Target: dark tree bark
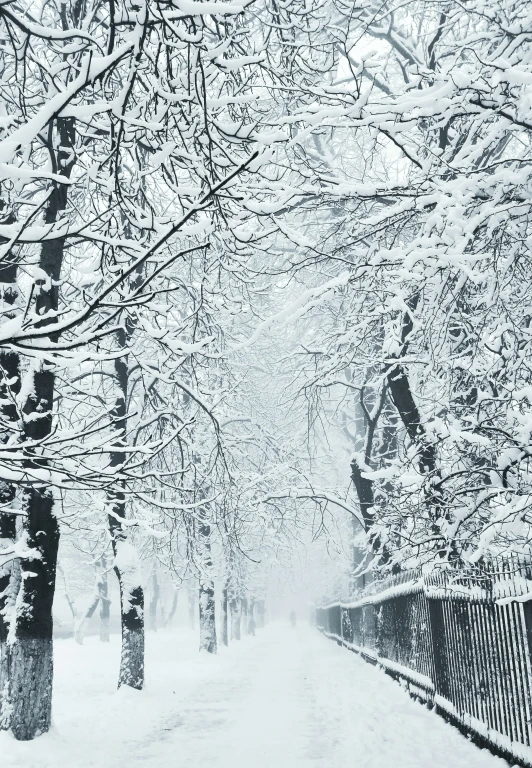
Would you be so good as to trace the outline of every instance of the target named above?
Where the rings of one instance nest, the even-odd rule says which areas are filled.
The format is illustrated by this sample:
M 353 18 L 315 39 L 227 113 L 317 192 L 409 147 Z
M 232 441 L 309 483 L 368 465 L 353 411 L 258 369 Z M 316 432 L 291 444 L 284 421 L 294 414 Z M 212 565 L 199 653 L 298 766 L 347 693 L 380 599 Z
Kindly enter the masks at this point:
M 424 474 L 429 474 L 435 472 L 437 465 L 437 453 L 435 444 L 429 440 L 413 395 L 408 377 L 403 367 L 397 364 L 388 371 L 387 380 L 393 403 L 396 408 L 411 441 L 419 447 L 419 463 L 420 471 Z
M 53 667 L 53 627 L 52 608 L 55 589 L 59 528 L 54 511 L 54 498 L 50 487 L 36 483 L 24 489 L 23 500 L 25 542 L 28 551 L 35 551 L 37 557 L 29 556 L 20 559 L 21 577 L 20 592 L 16 602 L 24 608 L 16 612 L 11 655 L 11 671 L 4 709 L 11 714 L 3 718 L 18 740 L 29 740 L 49 730 L 51 722 Z M 31 392 L 23 407 L 25 443 L 44 442 L 51 433 L 53 424 L 53 403 L 55 384 L 53 361 L 42 359 L 34 370 Z M 39 324 L 42 328 L 54 322 L 58 308 L 59 284 L 66 242 L 61 237 L 42 243 L 39 266 L 47 278 L 36 282 L 35 313 L 43 318 Z M 73 118 L 58 118 L 56 122 L 59 148 L 55 150 L 52 125 L 49 134 L 50 139 L 48 148 L 54 172 L 69 179 L 75 160 L 75 131 Z M 54 182 L 45 213 L 45 224 L 56 223 L 67 208 L 67 185 Z M 47 460 L 29 449 L 26 465 L 28 471 L 47 468 Z M 49 334 L 52 343 L 57 341 L 57 334 Z
M 358 576 L 354 575 L 362 563 L 368 563 L 368 558 L 372 558 L 374 553 L 378 552 L 381 546 L 380 538 L 371 534 L 371 530 L 374 524 L 375 517 L 374 506 L 375 501 L 374 490 L 374 481 L 370 478 L 364 476 L 365 468 L 374 469 L 383 458 L 391 458 L 392 449 L 396 444 L 396 437 L 395 430 L 390 426 L 383 435 L 383 445 L 378 455 L 375 449 L 375 439 L 378 422 L 386 403 L 387 395 L 387 387 L 383 386 L 378 396 L 374 392 L 372 398 L 374 407 L 370 413 L 365 401 L 365 387 L 362 387 L 360 395 L 361 420 L 364 425 L 365 436 L 364 441 L 363 464 L 355 458 L 351 463 L 351 477 L 358 499 L 364 531 L 370 535 L 370 552 L 362 554 L 357 548 L 353 546 L 353 573 L 351 586 L 362 588 L 366 586 L 368 578 L 366 572 Z M 386 550 L 380 556 L 380 564 L 384 564 L 390 556 Z M 354 441 L 354 436 L 344 427 L 344 433 Z M 353 535 L 356 535 L 356 520 L 353 524 Z
M 19 425 L 19 416 L 15 398 L 20 393 L 20 368 L 19 355 L 11 351 L 1 350 L 0 356 L 0 442 L 5 445 L 9 442 L 13 432 Z M 2 693 L 7 683 L 10 667 L 10 649 L 7 643 L 9 628 L 8 614 L 13 607 L 13 592 L 15 572 L 19 570 L 19 564 L 13 560 L 0 567 L 0 730 L 2 726 Z M 0 481 L 0 547 L 6 548 L 15 541 L 17 533 L 17 516 L 11 512 L 16 494 L 16 486 L 11 482 Z M 14 257 L 8 258 L 0 266 L 0 284 L 2 288 L 2 306 L 7 310 L 14 305 L 17 298 L 17 265 Z M 7 311 L 5 317 L 9 319 L 15 315 L 11 312 Z
M 386 371 L 386 378 L 391 397 L 410 439 L 419 449 L 419 464 L 421 473 L 429 474 L 435 471 L 437 466 L 437 455 L 436 446 L 428 438 L 425 427 L 422 422 L 421 416 L 413 395 L 407 374 L 399 359 L 405 356 L 409 345 L 409 337 L 413 329 L 413 322 L 410 312 L 406 312 L 403 317 L 401 332 L 401 347 L 397 363 L 391 364 Z M 419 300 L 419 295 L 415 294 L 408 302 L 411 312 L 415 311 Z
M 443 501 L 438 482 L 441 478 L 438 468 L 438 458 L 437 445 L 428 435 L 413 394 L 407 373 L 399 361 L 395 364 L 390 365 L 386 372 L 387 382 L 393 402 L 410 439 L 418 447 L 419 465 L 419 471 L 433 480 L 425 485 L 425 501 L 432 524 L 432 530 L 435 536 L 440 536 L 440 528 L 435 521 L 442 515 Z M 406 312 L 403 318 L 401 356 L 405 356 L 413 326 L 412 317 Z M 419 298 L 416 294 L 409 303 L 412 312 L 417 305 Z M 457 555 L 452 544 L 451 548 L 453 556 Z

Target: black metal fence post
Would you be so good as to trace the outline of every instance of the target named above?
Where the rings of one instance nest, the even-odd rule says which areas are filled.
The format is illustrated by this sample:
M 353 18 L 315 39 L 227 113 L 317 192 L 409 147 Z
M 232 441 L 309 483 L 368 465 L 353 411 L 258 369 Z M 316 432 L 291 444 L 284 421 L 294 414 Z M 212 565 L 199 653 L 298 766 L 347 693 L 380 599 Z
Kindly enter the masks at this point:
M 443 604 L 441 600 L 437 598 L 432 598 L 428 600 L 429 616 L 429 623 L 432 642 L 433 656 L 433 664 L 435 693 L 446 699 L 450 698 L 448 666 L 448 655 L 443 612 Z

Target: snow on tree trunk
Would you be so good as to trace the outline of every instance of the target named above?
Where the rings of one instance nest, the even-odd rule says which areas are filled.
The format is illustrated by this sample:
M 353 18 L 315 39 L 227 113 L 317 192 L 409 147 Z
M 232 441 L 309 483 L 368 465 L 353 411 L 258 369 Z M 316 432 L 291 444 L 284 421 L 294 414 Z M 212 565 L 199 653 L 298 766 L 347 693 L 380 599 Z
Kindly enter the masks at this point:
M 120 595 L 122 643 L 118 688 L 123 685 L 142 690 L 144 682 L 144 596 L 142 585 L 140 561 L 136 549 L 127 539 L 126 529 L 122 522 L 126 517 L 125 492 L 117 491 L 110 494 L 111 509 L 109 516 L 109 526 L 115 558 L 114 569 L 119 581 Z M 127 355 L 114 360 L 114 368 L 117 393 L 112 413 L 115 420 L 116 440 L 115 449 L 111 454 L 111 466 L 119 468 L 123 465 L 124 457 L 123 449 L 126 445 L 127 411 L 126 404 L 128 392 L 129 374 Z M 130 324 L 126 324 L 127 328 L 122 328 L 115 334 L 118 348 L 123 351 L 127 346 L 133 330 Z
M 5 564 L 0 561 L 0 729 L 1 723 L 2 702 L 4 695 L 8 695 L 7 685 L 9 669 L 8 652 L 9 615 L 14 603 L 12 591 L 14 586 L 14 569 L 18 567 L 18 562 L 10 558 Z M 0 549 L 8 550 L 13 545 L 15 536 L 13 531 L 13 536 L 5 536 L 9 531 L 6 521 L 8 516 L 0 516 Z
M 8 703 L 10 726 L 15 738 L 28 741 L 49 730 L 51 722 L 53 667 L 53 627 L 52 608 L 55 589 L 57 557 L 59 542 L 59 527 L 54 512 L 54 500 L 51 487 L 35 483 L 24 490 L 23 498 L 25 555 L 20 557 L 21 581 L 8 640 L 11 646 L 11 662 Z M 28 373 L 27 398 L 22 407 L 24 418 L 24 437 L 28 444 L 38 445 L 52 433 L 55 380 L 52 361 L 42 357 L 32 363 Z M 35 281 L 35 314 L 44 318 L 38 324 L 45 327 L 54 321 L 59 305 L 59 287 L 65 247 L 64 237 L 45 241 L 41 246 L 38 277 Z M 69 118 L 57 118 L 56 137 L 50 129 L 47 150 L 55 158 L 60 175 L 70 178 L 76 155 L 71 151 L 75 143 L 74 121 Z M 55 224 L 67 207 L 68 185 L 53 183 L 44 219 L 46 224 Z M 41 475 L 48 462 L 39 456 L 39 452 L 26 449 L 27 458 L 25 463 L 30 479 L 34 471 Z M 58 343 L 58 334 L 50 334 L 49 343 Z
M 0 730 L 6 730 L 10 728 L 12 711 L 12 697 L 11 690 L 12 678 L 11 674 L 12 662 L 11 655 L 12 644 L 8 642 L 9 638 L 9 628 L 14 615 L 16 599 L 19 592 L 21 575 L 19 558 L 12 561 L 6 588 L 3 594 L 3 599 L 2 603 L 5 622 L 2 626 L 5 628 L 0 639 Z
M 199 544 L 201 559 L 201 569 L 199 583 L 199 612 L 200 634 L 200 649 L 213 654 L 217 652 L 217 642 L 215 620 L 215 598 L 214 581 L 212 575 L 213 568 L 210 537 L 212 528 L 206 520 L 207 510 L 200 510 Z
M 232 598 L 229 602 L 231 617 L 231 640 L 240 640 L 241 636 L 240 632 L 241 616 L 240 601 L 236 598 Z
M 2 703 L 2 728 L 11 729 L 16 739 L 29 740 L 49 730 L 51 723 L 53 664 L 53 626 L 52 609 L 55 587 L 57 556 L 59 540 L 59 527 L 53 511 L 54 501 L 50 488 L 27 488 L 24 494 L 24 543 L 25 555 L 20 558 L 21 580 L 8 635 L 9 677 Z M 51 425 L 51 405 L 53 397 L 54 377 L 50 371 L 40 370 L 34 374 L 34 392 L 26 405 L 26 413 L 44 412 L 50 415 L 31 422 L 33 429 L 27 430 L 34 439 L 41 439 L 49 433 Z M 39 464 L 29 461 L 29 467 Z
M 2 350 L 0 354 L 0 415 L 2 423 L 2 429 L 0 433 L 0 441 L 3 445 L 9 441 L 13 430 L 18 428 L 19 420 L 15 397 L 20 393 L 20 362 L 18 353 Z M 14 596 L 18 590 L 18 584 L 10 581 L 20 575 L 19 562 L 8 556 L 5 561 L 0 560 L 0 720 L 4 687 L 7 693 L 9 666 L 9 650 L 7 644 L 9 629 L 9 614 L 14 602 Z M 15 504 L 16 486 L 12 483 L 0 481 L 0 549 L 9 550 L 16 540 L 16 514 L 10 514 L 8 510 Z M 17 260 L 4 259 L 0 266 L 1 306 L 3 317 L 10 319 L 15 315 L 8 310 L 14 305 L 18 297 L 17 282 Z M 9 428 L 10 422 L 14 427 Z
M 114 542 L 115 554 L 114 568 L 119 581 L 121 606 L 122 643 L 121 660 L 118 687 L 125 685 L 139 690 L 143 688 L 144 680 L 144 595 L 141 582 L 141 565 L 137 550 L 131 543 L 125 540 L 118 539 Z
M 225 586 L 222 593 L 221 610 L 221 642 L 223 646 L 228 646 L 228 591 L 227 586 Z
M 0 718 L 4 687 L 6 685 L 8 672 L 7 653 L 7 642 L 9 625 L 5 611 L 7 604 L 7 597 L 12 568 L 12 561 L 4 565 L 0 565 Z M 0 549 L 4 549 L 8 545 L 12 543 L 10 539 L 0 538 Z
M 204 650 L 213 654 L 217 652 L 217 641 L 215 621 L 215 601 L 214 584 L 212 580 L 200 579 L 199 596 L 199 612 L 200 634 L 200 650 Z

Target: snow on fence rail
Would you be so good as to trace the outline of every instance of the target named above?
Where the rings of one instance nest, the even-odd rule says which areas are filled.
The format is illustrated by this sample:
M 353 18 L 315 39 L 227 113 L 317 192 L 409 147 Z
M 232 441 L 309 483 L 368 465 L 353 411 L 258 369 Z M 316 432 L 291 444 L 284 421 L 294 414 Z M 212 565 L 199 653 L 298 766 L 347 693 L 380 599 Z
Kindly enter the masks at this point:
M 392 675 L 407 681 L 411 692 L 433 704 L 437 710 L 482 744 L 522 765 L 532 766 L 532 560 L 515 556 L 491 561 L 467 570 L 441 570 L 424 576 L 420 570 L 406 572 L 372 584 L 353 599 L 333 602 L 316 608 L 316 626 L 327 636 L 362 655 L 366 660 L 380 664 Z

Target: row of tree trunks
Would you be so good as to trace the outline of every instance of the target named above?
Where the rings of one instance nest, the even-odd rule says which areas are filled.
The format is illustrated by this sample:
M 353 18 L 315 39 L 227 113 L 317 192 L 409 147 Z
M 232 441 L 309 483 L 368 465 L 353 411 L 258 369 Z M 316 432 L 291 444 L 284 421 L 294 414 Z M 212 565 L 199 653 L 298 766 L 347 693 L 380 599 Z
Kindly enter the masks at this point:
M 224 589 L 222 599 L 222 628 L 225 628 L 226 634 L 228 629 L 227 612 L 228 605 L 231 618 L 231 640 L 240 640 L 243 634 L 253 633 L 255 628 L 259 629 L 264 628 L 265 622 L 265 609 L 264 600 L 250 600 L 248 604 L 247 598 L 238 598 L 233 596 L 228 601 L 227 594 L 227 589 Z
M 240 639 L 242 635 L 247 634 L 250 623 L 252 619 L 256 627 L 264 627 L 264 600 L 249 601 L 245 598 L 234 598 L 229 601 L 229 587 L 227 582 L 222 591 L 220 606 L 220 626 L 219 639 L 216 631 L 215 612 L 215 592 L 214 583 L 210 575 L 212 564 L 208 539 L 210 535 L 210 526 L 202 523 L 198 531 L 202 541 L 203 557 L 202 566 L 205 573 L 203 577 L 199 579 L 198 591 L 189 588 L 188 597 L 189 621 L 190 628 L 194 629 L 197 605 L 194 596 L 198 594 L 200 642 L 200 649 L 212 653 L 217 653 L 218 641 L 226 647 L 229 642 L 229 617 L 231 613 L 231 639 Z M 176 611 L 179 593 L 175 590 L 170 611 L 164 622 L 164 627 L 168 626 Z M 149 628 L 153 627 L 153 619 L 150 619 Z M 150 603 L 150 609 L 153 604 L 153 591 Z
M 220 644 L 227 647 L 229 643 L 229 622 L 230 624 L 230 640 L 240 640 L 243 635 L 254 632 L 255 628 L 263 628 L 265 623 L 265 613 L 264 600 L 249 600 L 245 597 L 238 597 L 234 594 L 230 594 L 230 584 L 227 580 L 222 589 L 220 605 Z M 216 653 L 217 645 L 215 622 L 215 594 L 213 581 L 209 578 L 200 579 L 199 594 L 200 640 L 200 649 L 207 650 L 212 653 Z M 206 563 L 207 574 L 212 564 L 209 559 Z M 202 530 L 201 537 L 210 535 Z

